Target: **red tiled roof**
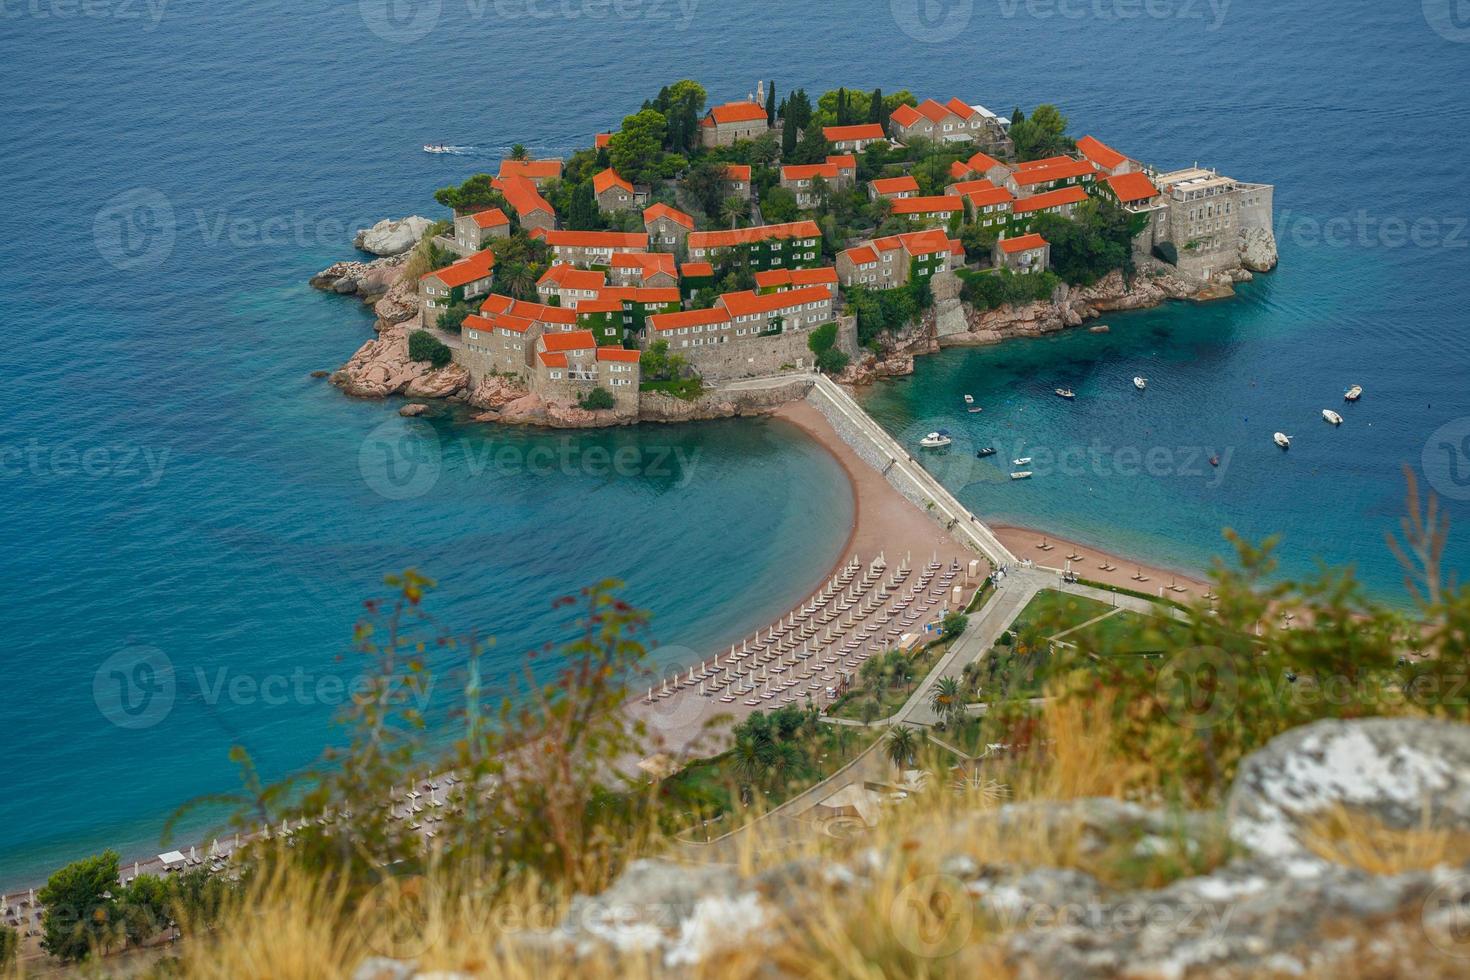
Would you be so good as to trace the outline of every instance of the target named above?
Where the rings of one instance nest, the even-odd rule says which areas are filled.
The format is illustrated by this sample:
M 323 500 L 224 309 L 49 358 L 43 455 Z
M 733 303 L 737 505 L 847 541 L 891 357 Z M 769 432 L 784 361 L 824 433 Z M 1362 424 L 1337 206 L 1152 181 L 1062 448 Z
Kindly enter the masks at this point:
M 594 141 L 594 146 L 599 149 L 609 146 L 612 133 L 608 132 L 595 134 Z
M 963 195 L 972 207 L 982 207 L 1013 202 L 1015 198 L 1008 189 L 1001 187 L 992 187 L 973 190 Z
M 901 248 L 911 255 L 924 255 L 939 252 L 952 252 L 957 242 L 948 238 L 944 231 L 939 229 L 927 229 L 879 238 L 847 250 L 843 254 L 857 264 L 876 262 L 880 251 L 888 251 Z
M 532 321 L 565 325 L 575 324 L 575 311 L 569 308 L 558 307 L 531 301 L 517 300 L 497 294 L 490 294 L 481 305 L 481 311 L 487 314 L 502 316 L 509 314 Z
M 1032 233 L 1017 237 L 1000 239 L 998 243 L 1002 251 L 1008 254 L 1013 254 L 1027 250 L 1045 247 L 1048 243 L 1040 234 Z
M 718 307 L 709 309 L 678 311 L 654 315 L 647 318 L 646 324 L 657 332 L 698 325 L 707 325 L 728 322 L 729 316 L 725 310 Z
M 441 269 L 424 274 L 420 279 L 436 278 L 446 287 L 457 288 L 490 275 L 495 263 L 494 253 L 488 248 Z
M 965 162 L 956 160 L 951 163 L 949 169 L 950 176 L 958 180 L 964 178 L 973 172 L 972 170 Z
M 739 316 L 773 312 L 777 310 L 788 309 L 806 303 L 831 300 L 831 292 L 826 286 L 813 285 L 776 293 L 763 294 L 749 291 L 722 294 L 716 303 L 724 307 L 731 316 Z
M 488 331 L 492 329 L 494 325 L 494 320 L 477 314 L 468 314 L 462 322 L 462 329 Z
M 622 188 L 629 194 L 633 194 L 633 188 L 631 184 L 619 175 L 610 167 L 594 175 L 593 180 L 594 193 L 599 195 L 614 187 Z
M 743 101 L 737 101 L 713 107 L 709 110 L 706 120 L 706 125 L 711 118 L 715 124 L 729 124 L 743 122 L 764 121 L 768 118 L 765 109 L 761 106 L 753 102 Z
M 1012 213 L 1017 215 L 1031 212 L 1054 206 L 1078 203 L 1086 199 L 1087 195 L 1082 187 L 1074 185 L 1016 201 L 1012 208 Z
M 549 215 L 555 214 L 551 204 L 544 199 L 530 179 L 518 176 L 496 178 L 491 185 L 503 194 L 514 211 L 521 217 L 540 210 Z
M 585 270 L 566 263 L 556 263 L 549 268 L 537 282 L 538 286 L 547 283 L 552 283 L 562 288 L 592 290 L 600 288 L 605 284 L 606 276 L 602 271 Z
M 617 312 L 622 312 L 622 302 L 617 296 L 608 296 L 605 292 L 595 298 L 580 300 L 576 308 L 576 312 L 579 317 L 587 314 Z
M 834 284 L 838 282 L 836 268 L 829 266 L 802 269 L 773 269 L 756 272 L 754 277 L 758 289 L 784 285 L 803 286 L 821 284 Z
M 685 262 L 680 269 L 680 277 L 708 277 L 713 276 L 714 272 L 712 264 L 707 262 Z
M 1064 155 L 1059 155 L 1051 157 L 1017 163 L 1014 170 L 1021 172 L 1042 167 L 1046 167 L 1062 163 L 1071 162 L 1074 158 Z
M 773 239 L 802 238 L 820 239 L 822 233 L 814 221 L 805 220 L 787 223 L 755 226 L 748 228 L 690 233 L 687 244 L 690 249 L 728 247 Z
M 952 113 L 966 120 L 975 115 L 976 111 L 973 107 L 959 99 L 958 97 L 953 97 L 944 106 Z
M 602 361 L 629 362 L 638 362 L 641 356 L 640 351 L 608 346 L 602 346 L 597 349 L 597 360 Z
M 1063 179 L 1097 173 L 1096 168 L 1089 160 L 1069 160 L 1039 167 L 1032 167 L 1014 174 L 1013 178 L 1018 186 L 1023 187 Z
M 931 196 L 893 199 L 891 213 L 899 215 L 937 213 L 942 212 L 950 213 L 963 209 L 963 203 L 950 195 Z
M 499 208 L 493 208 L 474 213 L 470 216 L 472 220 L 479 228 L 486 229 L 509 224 L 509 217 Z
M 647 245 L 647 234 L 603 231 L 551 230 L 540 234 L 550 246 L 625 249 L 644 249 Z
M 838 155 L 829 155 L 826 159 L 826 163 L 830 165 L 834 165 L 840 170 L 855 170 L 857 166 L 856 157 L 852 154 L 840 154 Z
M 918 111 L 913 107 L 905 103 L 898 106 L 890 113 L 890 119 L 900 126 L 906 128 L 912 125 L 921 117 Z
M 945 188 L 945 193 L 961 196 L 975 192 L 993 189 L 997 186 L 987 179 L 982 178 L 957 182 Z
M 1146 175 L 1139 171 L 1105 178 L 1105 182 L 1121 202 L 1131 202 L 1151 199 L 1161 193 Z
M 667 253 L 651 253 L 641 252 L 633 253 L 619 252 L 612 256 L 611 265 L 616 268 L 636 268 L 641 270 L 644 278 L 657 273 L 664 273 L 677 277 L 674 255 Z
M 884 135 L 882 127 L 879 123 L 868 123 L 839 126 L 828 126 L 823 128 L 823 135 L 829 141 L 834 142 L 852 140 L 883 139 Z
M 856 170 L 856 159 L 851 155 L 828 156 L 825 162 L 820 164 L 796 165 L 782 166 L 780 173 L 782 180 L 812 179 L 818 176 L 835 180 L 842 170 Z
M 907 191 L 916 193 L 919 189 L 916 179 L 910 175 L 888 178 L 881 178 L 870 181 L 870 185 L 874 191 L 880 194 L 898 193 Z
M 558 160 L 531 160 L 521 161 L 510 159 L 505 159 L 501 161 L 498 177 L 502 178 L 513 177 L 524 177 L 530 179 L 546 179 L 560 177 L 562 170 L 562 162 Z
M 551 368 L 566 368 L 568 364 L 565 353 L 555 353 L 542 351 L 538 353 L 538 357 L 542 364 Z
M 740 181 L 749 182 L 751 178 L 751 165 L 727 164 L 725 167 L 725 179 L 731 181 Z
M 660 202 L 652 205 L 643 211 L 643 223 L 647 225 L 660 218 L 666 218 L 692 231 L 695 226 L 694 219 L 689 215 L 666 204 Z
M 865 244 L 844 250 L 840 255 L 855 264 L 861 265 L 878 262 L 879 257 L 878 252 L 872 244 Z
M 1127 161 L 1127 157 L 1093 137 L 1088 135 L 1077 141 L 1077 148 L 1083 155 L 1103 169 L 1111 170 Z
M 595 338 L 590 330 L 575 330 L 566 332 L 560 332 L 543 334 L 540 341 L 545 351 L 552 352 L 561 352 L 577 350 L 591 349 L 597 346 Z
M 948 103 L 942 104 L 932 99 L 926 99 L 916 107 L 900 106 L 891 113 L 890 118 L 894 120 L 902 127 L 910 127 L 922 117 L 939 124 L 946 116 L 952 115 L 964 120 L 974 115 L 975 110 L 958 98 L 952 98 Z
M 986 153 L 978 151 L 965 161 L 966 165 L 972 170 L 978 173 L 984 173 L 990 169 L 997 166 L 1003 166 L 1000 162 Z

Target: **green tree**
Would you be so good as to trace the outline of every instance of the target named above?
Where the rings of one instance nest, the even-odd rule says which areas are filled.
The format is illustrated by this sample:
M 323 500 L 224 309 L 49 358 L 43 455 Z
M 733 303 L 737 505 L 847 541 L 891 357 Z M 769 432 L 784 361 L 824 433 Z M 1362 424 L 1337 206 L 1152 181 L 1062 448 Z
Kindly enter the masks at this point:
M 598 207 L 593 186 L 589 179 L 578 184 L 573 188 L 566 214 L 567 227 L 572 230 L 597 230 L 603 226 L 602 217 Z
M 21 937 L 17 930 L 7 925 L 0 924 L 0 972 L 7 971 L 13 967 L 16 961 Z
M 112 890 L 118 887 L 118 854 L 108 850 L 101 854 L 71 863 L 51 875 L 46 884 L 36 895 L 43 908 L 41 947 L 64 962 L 80 962 L 97 950 L 103 950 L 113 938 L 117 916 Z
M 616 405 L 613 395 L 604 388 L 599 386 L 594 388 L 579 400 L 580 407 L 589 410 L 610 410 Z
M 510 148 L 510 159 L 517 161 L 526 161 L 529 157 L 529 152 L 523 144 L 517 143 Z
M 620 130 L 610 136 L 608 148 L 610 162 L 615 170 L 632 183 L 647 183 L 655 176 L 664 145 L 668 124 L 665 115 L 653 109 L 646 109 L 624 119 Z
M 767 223 L 781 223 L 793 221 L 799 216 L 800 212 L 794 193 L 787 188 L 773 187 L 762 197 L 760 205 L 762 215 Z
M 964 632 L 968 625 L 968 617 L 959 611 L 952 611 L 944 615 L 941 621 L 941 630 L 946 639 L 954 639 Z
M 881 88 L 875 88 L 869 98 L 869 103 L 867 119 L 868 123 L 875 123 L 886 126 L 887 118 L 887 112 L 884 102 Z
M 898 770 L 902 771 L 906 766 L 912 763 L 918 743 L 915 731 L 907 726 L 900 725 L 890 727 L 885 738 L 885 754 Z
M 750 213 L 750 203 L 744 198 L 732 195 L 724 198 L 720 205 L 719 212 L 721 219 L 733 229 Z
M 464 319 L 474 311 L 468 304 L 461 302 L 455 302 L 439 314 L 435 324 L 442 330 L 457 333 L 461 332 Z
M 711 159 L 705 159 L 694 164 L 687 173 L 683 183 L 684 190 L 707 216 L 716 217 L 719 213 L 723 198 L 725 176 L 725 163 Z
M 170 882 L 154 875 L 142 874 L 135 878 L 122 890 L 117 900 L 119 917 L 128 941 L 134 944 L 140 944 L 162 931 L 171 919 L 174 901 L 173 889 Z
M 1066 136 L 1067 120 L 1053 104 L 1043 104 L 1038 106 L 1028 118 L 1018 108 L 1013 116 L 1010 133 L 1018 159 L 1023 161 L 1043 158 L 1060 154 L 1074 148 L 1075 144 Z
M 452 350 L 440 341 L 431 333 L 425 330 L 420 329 L 412 332 L 409 337 L 409 358 L 417 362 L 429 362 L 433 368 L 441 368 L 447 366 L 452 360 Z
M 929 700 L 931 709 L 940 716 L 941 721 L 947 724 L 963 710 L 964 702 L 963 692 L 959 680 L 953 677 L 940 677 L 931 690 Z
M 777 104 L 776 99 L 776 86 L 774 80 L 770 80 L 765 106 L 768 125 L 774 127 L 776 119 Z
M 437 190 L 434 194 L 435 201 L 462 214 L 472 213 L 497 207 L 507 211 L 508 205 L 503 196 L 492 187 L 492 177 L 484 173 L 473 175 L 457 187 L 447 187 Z

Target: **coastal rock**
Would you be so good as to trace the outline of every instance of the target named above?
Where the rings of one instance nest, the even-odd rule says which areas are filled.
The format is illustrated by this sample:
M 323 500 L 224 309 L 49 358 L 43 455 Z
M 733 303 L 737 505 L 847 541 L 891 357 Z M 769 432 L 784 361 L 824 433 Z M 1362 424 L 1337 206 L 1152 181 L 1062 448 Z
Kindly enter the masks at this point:
M 394 256 L 407 252 L 417 244 L 432 225 L 430 219 L 414 215 L 399 219 L 385 219 L 374 224 L 371 228 L 359 230 L 353 240 L 354 247 L 379 256 Z
M 740 389 L 709 392 L 697 399 L 688 400 L 657 392 L 645 392 L 640 395 L 638 420 L 649 422 L 677 422 L 769 414 L 781 406 L 805 397 L 814 382 L 805 378 L 798 378 L 777 387 L 748 390 Z
M 331 381 L 352 396 L 379 398 L 399 393 L 412 398 L 444 398 L 462 389 L 468 384 L 468 374 L 458 363 L 436 369 L 424 362 L 410 361 L 408 354 L 408 328 L 396 324 L 383 330 L 376 339 L 365 342 L 346 364 L 332 375 Z
M 399 412 L 400 416 L 407 417 L 416 417 L 426 413 L 429 409 L 428 405 L 421 403 L 411 403 L 400 407 Z
M 1283 733 L 1242 761 L 1226 807 L 1232 839 L 1260 854 L 1277 859 L 1317 860 L 1303 841 L 1305 825 L 1339 805 L 1390 829 L 1414 830 L 1427 824 L 1437 830 L 1470 832 L 1470 726 L 1426 719 L 1370 719 L 1355 721 L 1324 720 Z
M 1278 262 L 1277 246 L 1272 229 L 1259 227 L 1242 229 L 1238 245 L 1240 263 L 1247 270 L 1254 272 L 1270 272 Z
M 359 280 L 344 276 L 336 281 L 331 288 L 333 292 L 344 295 L 356 293 L 359 287 Z
M 512 402 L 527 395 L 528 390 L 524 382 L 516 377 L 505 375 L 488 375 L 481 378 L 472 388 L 468 389 L 466 399 L 469 405 L 477 408 L 494 410 L 498 413 Z
M 337 262 L 310 278 L 309 284 L 315 288 L 346 295 L 357 294 L 370 301 L 390 290 L 401 279 L 406 257 L 399 257 L 377 259 L 370 262 L 346 261 Z
M 315 370 L 310 373 L 310 378 L 317 379 L 329 377 L 330 372 L 325 370 Z

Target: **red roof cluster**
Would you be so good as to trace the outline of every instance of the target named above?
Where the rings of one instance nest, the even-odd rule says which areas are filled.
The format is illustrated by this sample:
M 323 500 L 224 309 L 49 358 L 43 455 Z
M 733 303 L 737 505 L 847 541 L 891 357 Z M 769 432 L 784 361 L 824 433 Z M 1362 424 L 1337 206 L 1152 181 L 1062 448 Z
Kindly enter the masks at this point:
M 690 233 L 687 242 L 689 249 L 730 247 L 773 239 L 804 238 L 821 238 L 821 231 L 814 221 L 804 220 L 793 222 L 755 226 L 747 228 Z
M 554 215 L 554 208 L 545 199 L 530 179 L 522 176 L 497 177 L 492 183 L 493 187 L 501 192 L 518 216 L 524 217 L 539 211 L 549 215 Z
M 490 275 L 495 263 L 495 256 L 492 250 L 486 249 L 441 269 L 424 274 L 421 279 L 435 278 L 448 288 L 460 287 Z
M 507 158 L 501 161 L 498 177 L 502 178 L 513 177 L 523 177 L 534 180 L 541 180 L 561 177 L 562 165 L 561 160 L 516 160 Z
M 1055 206 L 1079 203 L 1087 198 L 1086 192 L 1082 187 L 1074 185 L 1016 201 L 1012 207 L 1013 214 L 1019 215 Z
M 921 118 L 926 118 L 935 123 L 940 123 L 948 116 L 956 116 L 962 120 L 967 120 L 977 113 L 975 109 L 956 97 L 942 104 L 932 99 L 926 99 L 916 107 L 901 104 L 889 116 L 902 127 L 909 128 Z

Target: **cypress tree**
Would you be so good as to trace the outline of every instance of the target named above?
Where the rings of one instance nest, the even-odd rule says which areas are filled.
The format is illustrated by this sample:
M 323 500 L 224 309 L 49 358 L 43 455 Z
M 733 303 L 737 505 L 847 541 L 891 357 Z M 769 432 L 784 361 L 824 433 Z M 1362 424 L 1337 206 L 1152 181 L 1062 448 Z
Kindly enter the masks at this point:
M 774 80 L 770 80 L 768 93 L 765 107 L 769 126 L 774 126 L 776 118 L 776 88 Z
M 886 113 L 884 110 L 883 99 L 881 88 L 875 88 L 870 97 L 870 106 L 868 118 L 868 122 L 882 124 L 886 123 Z

